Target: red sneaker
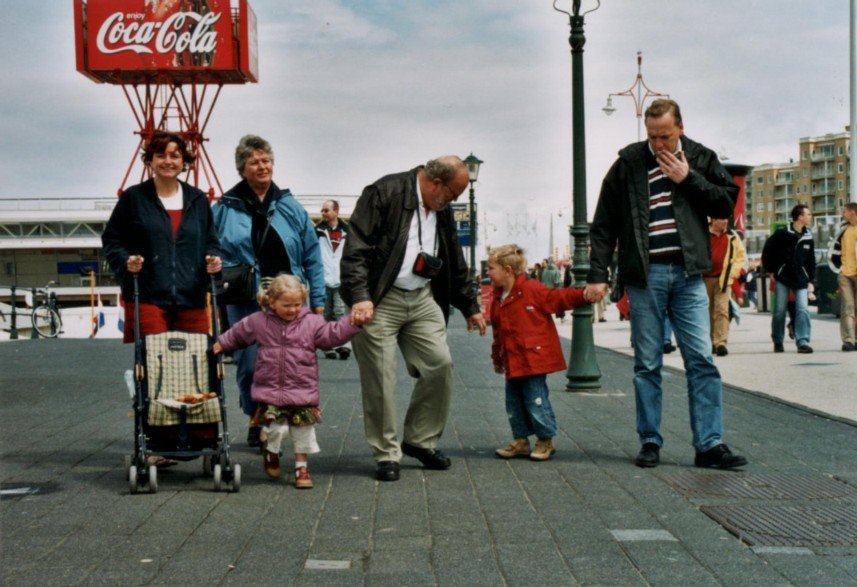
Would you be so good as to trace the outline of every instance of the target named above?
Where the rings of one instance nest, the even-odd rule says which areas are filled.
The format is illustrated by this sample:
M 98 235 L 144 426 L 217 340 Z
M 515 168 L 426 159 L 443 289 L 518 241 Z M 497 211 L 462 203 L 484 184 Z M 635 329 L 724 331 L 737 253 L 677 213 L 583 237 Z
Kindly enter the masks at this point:
M 298 489 L 309 489 L 313 488 L 313 482 L 307 467 L 301 467 L 295 470 L 295 487 Z
M 272 479 L 277 479 L 281 476 L 281 471 L 279 458 L 279 454 L 265 450 L 263 458 L 263 464 L 264 470 L 268 477 Z

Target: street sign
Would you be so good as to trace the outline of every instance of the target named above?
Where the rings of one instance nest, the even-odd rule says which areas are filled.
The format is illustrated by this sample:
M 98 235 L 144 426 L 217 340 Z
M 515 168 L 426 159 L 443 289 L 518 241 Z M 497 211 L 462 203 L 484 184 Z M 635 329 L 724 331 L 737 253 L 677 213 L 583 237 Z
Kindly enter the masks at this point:
M 467 247 L 471 246 L 470 237 L 470 212 L 468 203 L 451 203 L 450 207 L 453 213 L 458 238 L 459 242 L 462 247 Z

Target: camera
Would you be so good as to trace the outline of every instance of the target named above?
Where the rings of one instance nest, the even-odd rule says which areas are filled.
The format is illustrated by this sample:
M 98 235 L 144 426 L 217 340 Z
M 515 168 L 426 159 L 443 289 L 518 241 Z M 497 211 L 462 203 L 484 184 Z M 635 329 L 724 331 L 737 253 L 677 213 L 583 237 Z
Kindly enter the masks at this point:
M 415 275 L 428 279 L 431 279 L 437 276 L 440 272 L 443 265 L 443 260 L 438 257 L 429 254 L 422 251 L 420 251 L 415 260 L 412 270 Z

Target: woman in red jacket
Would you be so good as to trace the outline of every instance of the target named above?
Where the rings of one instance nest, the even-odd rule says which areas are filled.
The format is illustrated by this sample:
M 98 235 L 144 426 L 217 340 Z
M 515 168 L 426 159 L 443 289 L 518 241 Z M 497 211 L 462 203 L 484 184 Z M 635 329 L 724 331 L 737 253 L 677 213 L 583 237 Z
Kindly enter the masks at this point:
M 536 280 L 528 279 L 525 274 L 527 263 L 522 250 L 515 245 L 504 245 L 491 249 L 488 259 L 488 274 L 494 287 L 491 320 L 493 334 L 492 355 L 495 371 L 506 375 L 506 408 L 514 440 L 507 446 L 495 451 L 499 458 L 528 457 L 533 460 L 542 461 L 549 459 L 555 451 L 552 441 L 557 429 L 555 415 L 549 400 L 549 392 L 546 382 L 546 374 L 567 369 L 552 314 L 578 307 L 585 303 L 582 288 L 548 288 Z M 531 451 L 529 441 L 531 434 L 537 437 L 535 449 Z

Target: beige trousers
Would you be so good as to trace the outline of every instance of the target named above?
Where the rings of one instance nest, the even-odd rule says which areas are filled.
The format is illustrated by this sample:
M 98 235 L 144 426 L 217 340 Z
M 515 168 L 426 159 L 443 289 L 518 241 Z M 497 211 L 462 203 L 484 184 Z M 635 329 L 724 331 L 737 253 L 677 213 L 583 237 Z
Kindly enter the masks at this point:
M 727 287 L 726 291 L 720 291 L 719 281 L 719 277 L 705 277 L 704 281 L 709 300 L 710 328 L 712 344 L 714 347 L 727 345 L 730 325 L 729 314 L 729 302 L 731 294 L 731 288 Z
M 842 293 L 841 294 L 840 334 L 843 343 L 848 342 L 857 343 L 857 338 L 855 338 L 855 328 L 857 328 L 857 315 L 854 314 L 857 307 L 857 276 L 846 276 L 839 273 L 837 281 Z
M 375 309 L 374 320 L 352 339 L 353 350 L 359 366 L 366 438 L 376 461 L 388 460 L 397 462 L 401 460 L 396 403 L 397 366 L 396 345 L 400 349 L 409 373 L 416 378 L 404 422 L 403 442 L 423 448 L 435 448 L 445 426 L 449 410 L 452 386 L 452 361 L 447 342 L 446 326 L 441 309 L 432 297 L 430 285 L 419 290 L 408 292 L 394 288 L 390 290 Z

